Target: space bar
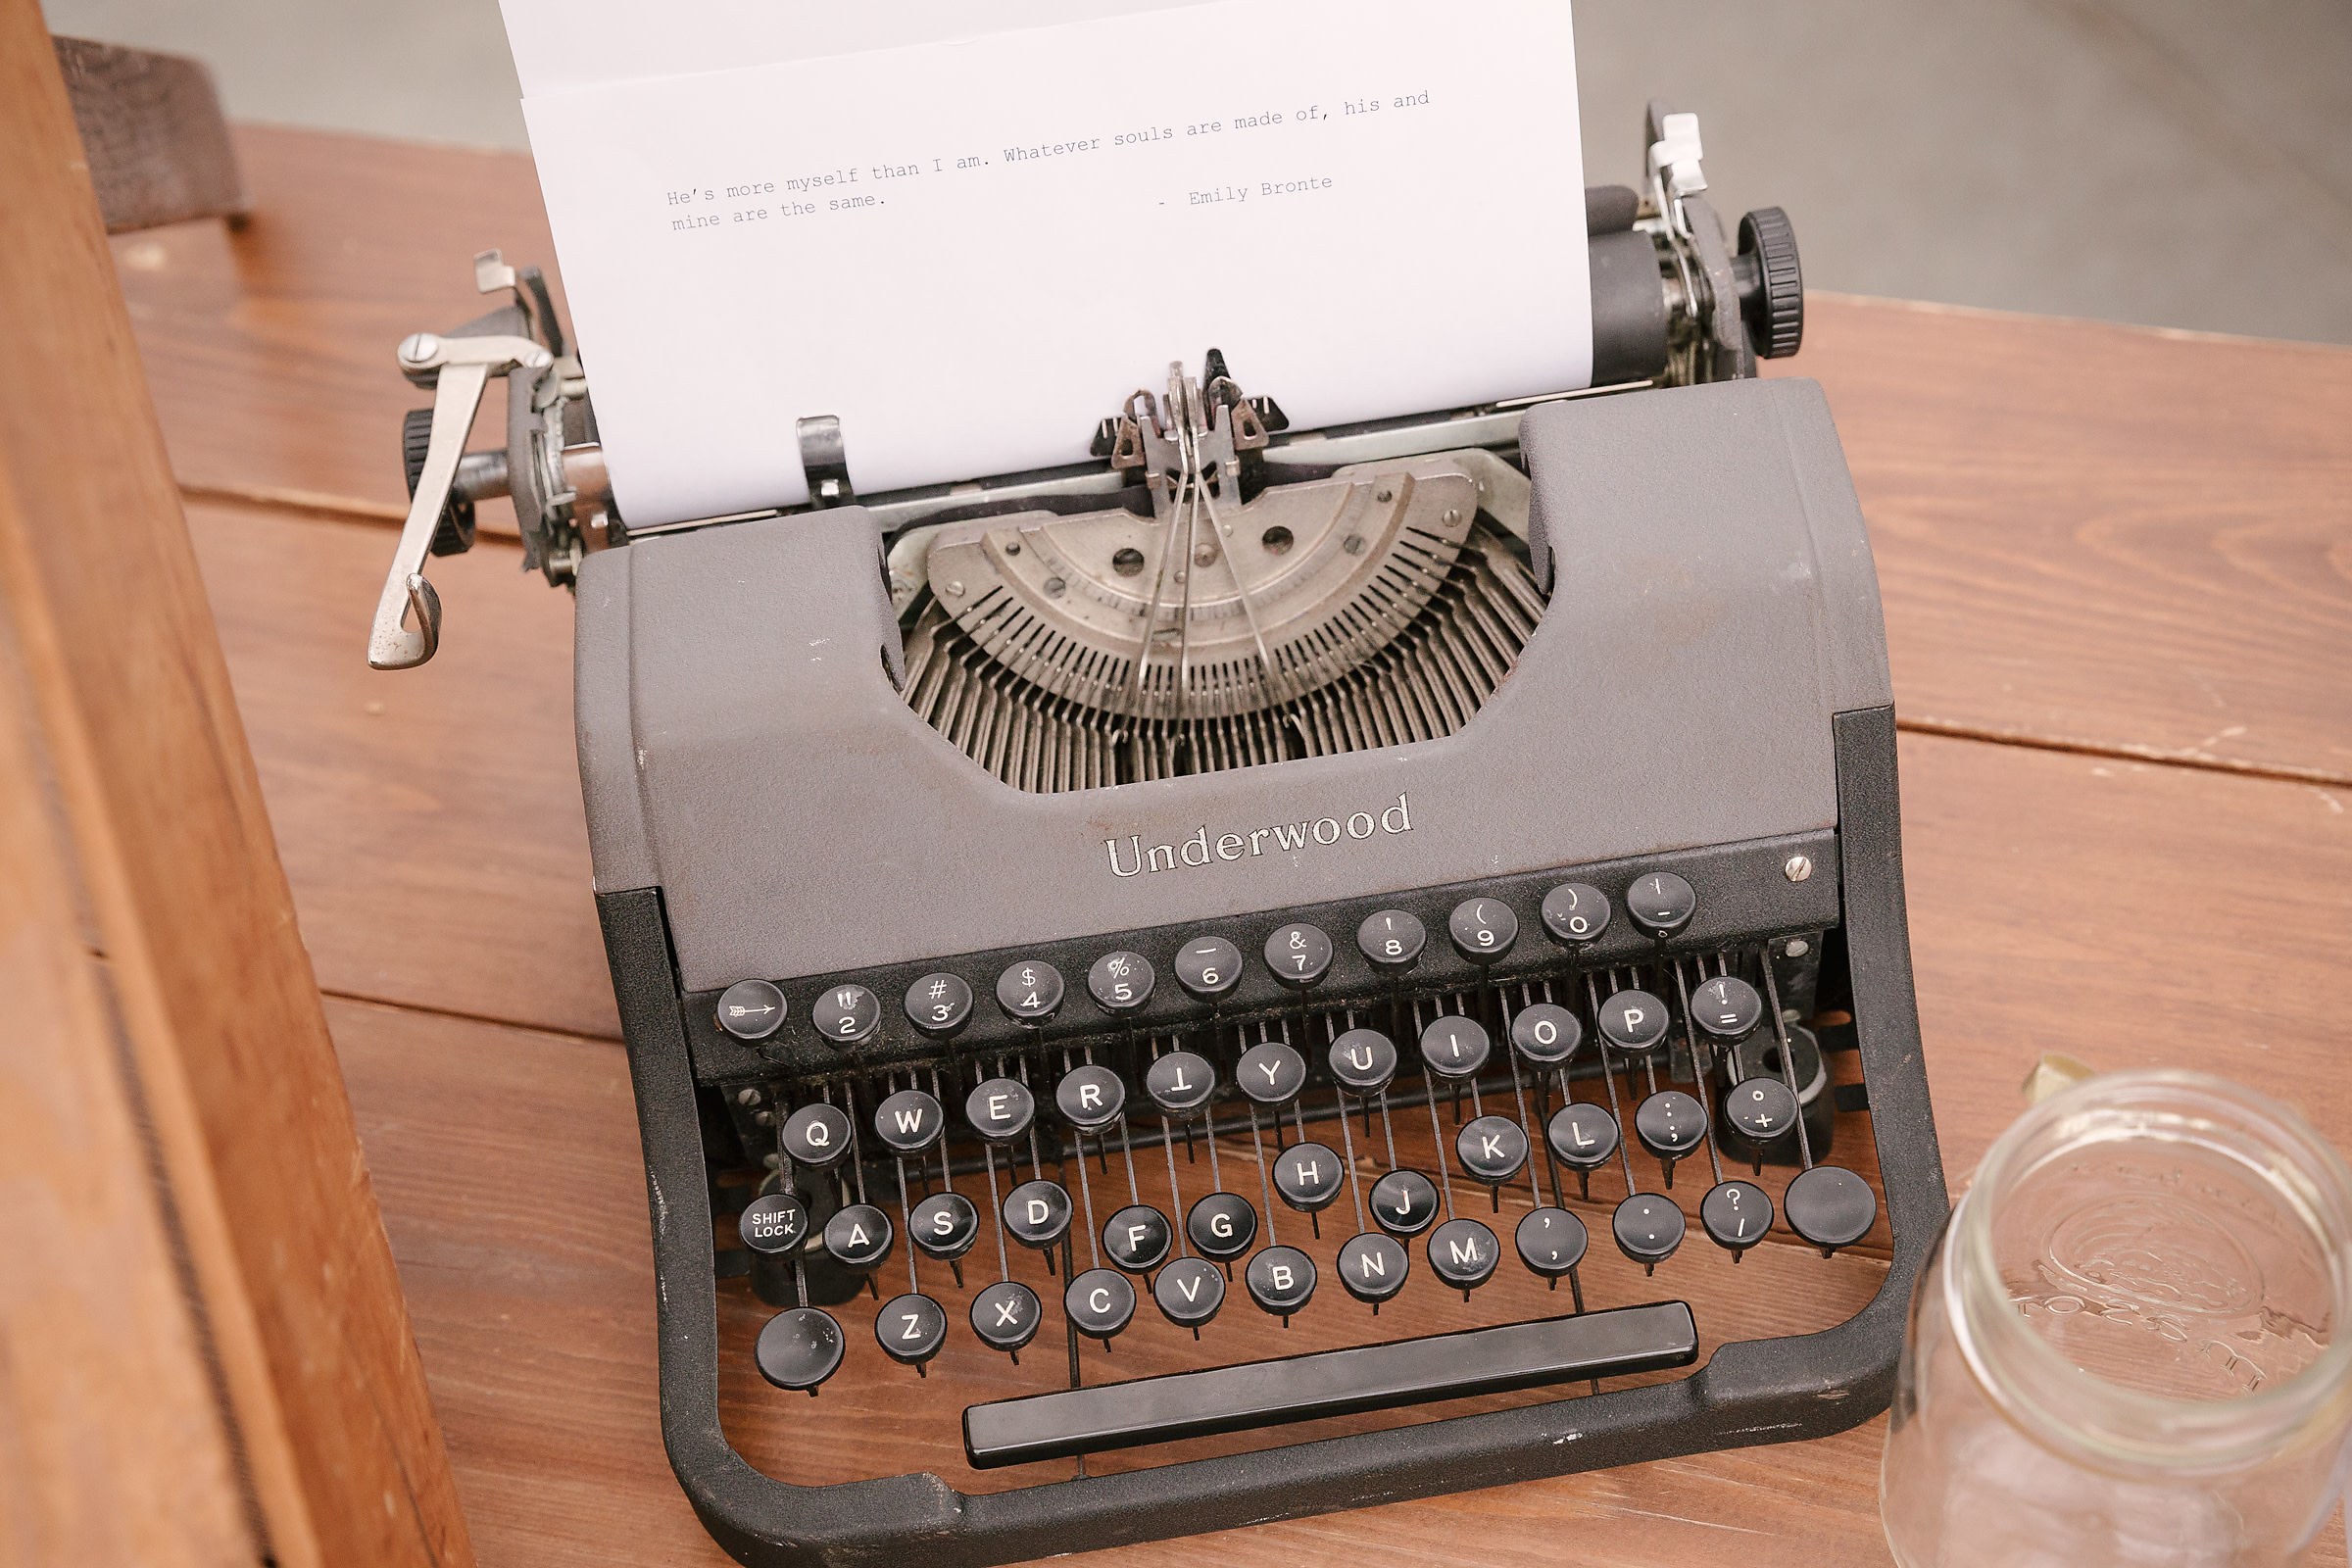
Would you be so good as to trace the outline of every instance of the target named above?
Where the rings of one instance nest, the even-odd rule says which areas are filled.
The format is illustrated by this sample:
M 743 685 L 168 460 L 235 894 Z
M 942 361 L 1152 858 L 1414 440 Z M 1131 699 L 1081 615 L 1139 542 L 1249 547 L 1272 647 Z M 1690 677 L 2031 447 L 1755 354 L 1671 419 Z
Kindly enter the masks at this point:
M 964 1442 L 971 1465 L 984 1469 L 1448 1398 L 1690 1365 L 1698 1354 L 1694 1320 L 1687 1303 L 1671 1301 L 1153 1377 L 970 1406 L 964 1413 Z

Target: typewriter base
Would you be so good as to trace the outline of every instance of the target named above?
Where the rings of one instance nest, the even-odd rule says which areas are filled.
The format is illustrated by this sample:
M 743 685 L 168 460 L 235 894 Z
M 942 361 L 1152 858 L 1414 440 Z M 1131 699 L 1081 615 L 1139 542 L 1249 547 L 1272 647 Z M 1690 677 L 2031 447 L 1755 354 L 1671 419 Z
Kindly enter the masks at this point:
M 749 1566 L 868 1563 L 916 1553 L 935 1564 L 990 1564 L 1203 1532 L 1703 1451 L 1831 1435 L 1875 1417 L 1890 1399 L 1912 1283 L 1948 1207 L 1921 1054 L 1904 906 L 1893 710 L 1882 708 L 1838 713 L 1833 720 L 1847 956 L 1857 1032 L 1892 1239 L 1892 1265 L 1879 1294 L 1849 1321 L 1814 1335 L 1721 1346 L 1703 1368 L 1683 1380 L 1214 1458 L 978 1495 L 961 1494 L 937 1475 L 910 1475 L 826 1487 L 797 1487 L 760 1474 L 729 1446 L 720 1426 L 717 1299 L 703 1131 L 660 894 L 649 889 L 600 895 L 600 914 L 626 1037 L 647 1165 L 659 1297 L 661 1389 L 664 1440 L 674 1470 L 704 1525 L 731 1555 Z

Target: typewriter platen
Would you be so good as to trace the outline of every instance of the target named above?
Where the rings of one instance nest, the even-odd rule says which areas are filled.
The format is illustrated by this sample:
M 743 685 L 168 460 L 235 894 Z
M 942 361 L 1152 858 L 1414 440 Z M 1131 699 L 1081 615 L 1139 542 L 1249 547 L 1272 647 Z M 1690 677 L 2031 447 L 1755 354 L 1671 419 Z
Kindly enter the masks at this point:
M 534 273 L 476 264 L 514 304 L 401 354 L 437 402 L 406 431 L 415 503 L 370 646 L 383 667 L 430 658 L 441 613 L 422 564 L 471 541 L 471 498 L 512 493 L 531 564 L 577 588 L 577 722 L 598 897 L 637 1091 L 660 1280 L 663 1432 L 676 1473 L 712 1535 L 742 1562 L 1004 1561 L 1720 1447 L 1828 1434 L 1874 1416 L 1889 1397 L 1911 1278 L 1946 1209 L 1911 999 L 1884 627 L 1862 521 L 1819 388 L 1753 372 L 1802 335 L 1794 240 L 1777 210 L 1747 215 L 1731 243 L 1704 199 L 1694 121 L 1651 109 L 1647 189 L 1589 193 L 1597 392 L 1341 430 L 1297 431 L 1213 353 L 1104 417 L 1091 465 L 888 496 L 854 495 L 838 423 L 801 422 L 811 507 L 631 534 L 604 495 L 585 385 Z M 509 377 L 509 449 L 463 453 L 475 404 L 491 374 Z

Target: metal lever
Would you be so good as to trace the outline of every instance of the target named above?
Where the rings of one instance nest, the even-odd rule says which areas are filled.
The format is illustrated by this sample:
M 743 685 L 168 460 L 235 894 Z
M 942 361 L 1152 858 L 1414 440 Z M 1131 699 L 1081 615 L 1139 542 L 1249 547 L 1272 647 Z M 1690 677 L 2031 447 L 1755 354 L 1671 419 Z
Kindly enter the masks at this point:
M 375 613 L 369 644 L 368 664 L 377 669 L 410 668 L 431 660 L 437 650 L 440 615 L 438 596 L 421 573 L 439 517 L 448 500 L 487 380 L 515 368 L 542 369 L 554 363 L 549 350 L 531 339 L 505 335 L 445 337 L 419 332 L 403 341 L 398 352 L 402 370 L 414 381 L 435 387 L 433 417 L 427 453 Z M 415 630 L 404 623 L 414 615 Z

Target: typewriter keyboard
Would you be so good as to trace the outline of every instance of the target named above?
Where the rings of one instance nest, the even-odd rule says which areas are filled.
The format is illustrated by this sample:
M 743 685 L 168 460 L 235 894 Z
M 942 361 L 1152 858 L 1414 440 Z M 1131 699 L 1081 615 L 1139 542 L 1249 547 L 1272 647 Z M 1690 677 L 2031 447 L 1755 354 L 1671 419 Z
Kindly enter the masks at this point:
M 776 1390 L 847 1394 L 862 1415 L 906 1425 L 922 1465 L 998 1469 L 1223 1440 L 1260 1446 L 1441 1402 L 1544 1396 L 1681 1374 L 1722 1340 L 1838 1322 L 1877 1286 L 1820 1258 L 1886 1250 L 1866 1106 L 1838 991 L 1835 839 L 1822 837 L 1544 875 L 795 983 L 752 979 L 690 1001 L 698 1066 L 745 1159 L 718 1179 L 727 1350 L 731 1427 L 758 1428 Z M 1746 1304 L 1703 1324 L 1690 1296 Z M 779 1466 L 807 1458 L 778 1440 Z

